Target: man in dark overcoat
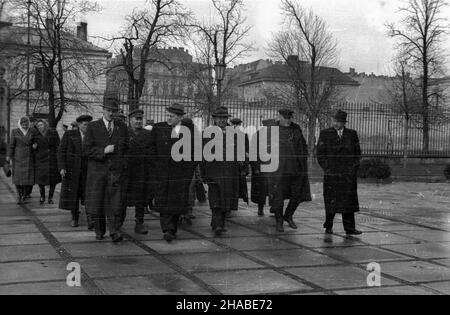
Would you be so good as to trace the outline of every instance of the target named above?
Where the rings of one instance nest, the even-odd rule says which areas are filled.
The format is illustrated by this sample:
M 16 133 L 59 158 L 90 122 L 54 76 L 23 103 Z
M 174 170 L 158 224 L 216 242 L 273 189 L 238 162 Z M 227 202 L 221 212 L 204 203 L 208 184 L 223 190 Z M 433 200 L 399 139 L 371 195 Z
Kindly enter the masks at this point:
M 176 239 L 176 234 L 178 230 L 178 223 L 181 215 L 186 215 L 189 207 L 189 188 L 192 181 L 196 165 L 193 156 L 186 160 L 178 161 L 175 156 L 172 156 L 172 148 L 174 144 L 187 135 L 183 133 L 186 129 L 190 130 L 190 136 L 193 137 L 194 129 L 192 126 L 187 126 L 183 118 L 186 113 L 182 104 L 175 103 L 167 109 L 168 114 L 167 121 L 155 124 L 151 132 L 151 157 L 154 166 L 155 186 L 154 192 L 155 198 L 154 210 L 160 213 L 160 222 L 164 238 L 167 242 L 171 242 Z M 194 141 L 192 137 L 189 142 L 193 145 Z
M 238 161 L 240 170 L 239 187 L 239 193 L 238 198 L 233 201 L 232 211 L 237 211 L 239 207 L 239 200 L 242 199 L 245 203 L 249 204 L 249 198 L 247 181 L 247 177 L 249 174 L 249 137 L 244 131 L 242 126 L 243 122 L 240 118 L 235 118 L 229 121 L 236 130 L 235 141 L 237 141 L 237 137 L 238 133 L 245 135 L 245 161 Z M 231 217 L 231 212 L 227 212 L 227 217 Z M 237 157 L 238 152 L 234 155 Z
M 217 236 L 221 236 L 226 231 L 225 226 L 226 214 L 232 210 L 236 201 L 239 197 L 240 165 L 235 156 L 233 157 L 232 161 L 227 161 L 227 146 L 232 146 L 233 152 L 237 152 L 237 143 L 227 143 L 227 132 L 231 132 L 231 128 L 227 130 L 229 117 L 228 108 L 220 107 L 212 114 L 215 126 L 220 128 L 223 135 L 223 155 L 221 160 L 213 158 L 209 162 L 206 157 L 202 167 L 202 177 L 209 187 L 208 191 L 210 207 L 212 211 L 212 220 L 211 225 L 213 230 Z M 209 138 L 204 134 L 204 140 L 205 144 L 209 143 L 213 138 Z M 213 150 L 212 154 L 217 153 Z
M 264 216 L 264 208 L 267 202 L 269 195 L 269 184 L 267 174 L 261 172 L 261 162 L 259 158 L 259 149 L 261 144 L 259 140 L 260 136 L 260 130 L 252 138 L 251 142 L 256 142 L 256 151 L 258 155 L 258 160 L 250 162 L 252 172 L 251 179 L 251 201 L 258 205 L 258 216 Z M 277 124 L 276 119 L 269 119 L 267 120 L 263 120 L 262 123 L 263 127 L 269 127 Z M 271 204 L 269 199 L 269 206 Z
M 85 196 L 88 160 L 87 156 L 83 154 L 83 150 L 87 128 L 89 123 L 93 120 L 92 116 L 86 115 L 82 115 L 76 119 L 77 124 L 77 128 L 67 131 L 63 137 L 58 152 L 58 165 L 62 179 L 62 183 L 59 204 L 59 208 L 63 210 L 67 210 L 71 211 L 72 217 L 72 227 L 79 227 L 79 205 L 85 205 Z M 94 222 L 88 214 L 87 216 L 88 230 L 94 230 Z
M 273 127 L 277 127 L 279 132 L 279 139 L 277 143 L 270 143 L 272 133 L 268 132 L 268 139 L 272 154 L 273 154 L 277 148 L 279 155 L 279 166 L 276 171 L 268 174 L 269 189 L 272 211 L 275 215 L 276 221 L 276 228 L 278 232 L 284 232 L 283 221 L 287 222 L 290 228 L 294 229 L 298 228 L 293 219 L 293 217 L 299 205 L 303 202 L 307 202 L 312 200 L 311 196 L 307 165 L 308 151 L 306 141 L 299 126 L 292 121 L 293 111 L 288 109 L 283 109 L 279 111 L 279 122 Z M 284 201 L 289 198 L 289 203 L 284 213 Z
M 361 157 L 361 151 L 357 131 L 346 128 L 347 118 L 347 113 L 339 110 L 334 117 L 334 127 L 321 131 L 317 149 L 317 158 L 320 165 L 324 171 L 324 182 L 323 186 L 326 215 L 326 221 L 324 225 L 327 234 L 333 234 L 333 221 L 336 213 L 342 213 L 344 229 L 348 235 L 359 235 L 363 232 L 356 230 L 355 217 L 355 213 L 359 211 L 359 205 L 357 189 L 357 173 Z
M 110 235 L 114 243 L 122 242 L 123 236 L 121 229 L 123 223 L 124 209 L 124 202 L 123 197 L 125 196 L 127 168 L 126 157 L 128 152 L 129 138 L 128 128 L 124 123 L 113 119 L 113 114 L 119 110 L 119 100 L 117 96 L 113 94 L 106 94 L 104 98 L 103 111 L 103 117 L 100 119 L 89 124 L 87 129 L 84 146 L 88 159 L 88 172 L 86 190 L 86 207 L 89 214 L 95 217 L 95 229 L 97 240 L 103 239 L 106 232 L 106 219 L 108 222 Z
M 127 162 L 128 166 L 127 189 L 126 199 L 128 207 L 135 207 L 135 219 L 136 223 L 135 228 L 135 233 L 144 235 L 148 233 L 148 229 L 144 224 L 145 207 L 148 203 L 148 197 L 147 195 L 149 190 L 148 185 L 150 185 L 151 167 L 150 150 L 151 132 L 144 129 L 143 123 L 144 111 L 140 109 L 136 109 L 129 114 L 130 124 L 129 134 L 130 138 L 130 142 Z

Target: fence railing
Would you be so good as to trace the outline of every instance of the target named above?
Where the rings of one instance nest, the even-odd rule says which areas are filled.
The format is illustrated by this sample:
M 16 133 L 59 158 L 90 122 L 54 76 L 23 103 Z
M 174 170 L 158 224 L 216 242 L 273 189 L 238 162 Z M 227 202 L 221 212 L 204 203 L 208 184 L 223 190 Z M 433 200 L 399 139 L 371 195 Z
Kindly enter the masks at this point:
M 384 104 L 366 104 L 345 103 L 334 105 L 322 114 L 318 122 L 315 133 L 317 138 L 320 130 L 332 126 L 332 118 L 337 109 L 342 109 L 348 113 L 348 128 L 357 130 L 364 156 L 402 158 L 405 154 L 411 158 L 450 158 L 450 111 L 430 114 L 429 149 L 425 153 L 423 149 L 423 133 L 420 114 L 414 114 L 407 120 L 403 114 L 395 110 L 392 105 Z M 205 126 L 210 108 L 204 101 L 184 98 L 165 98 L 150 96 L 141 98 L 140 108 L 144 110 L 146 120 L 152 120 L 156 122 L 165 121 L 166 117 L 166 108 L 175 102 L 183 104 L 189 117 L 193 118 L 195 123 L 201 127 Z M 276 119 L 278 115 L 278 110 L 287 106 L 286 104 L 264 100 L 249 101 L 225 99 L 221 105 L 227 107 L 232 116 L 242 119 L 245 127 L 252 126 L 259 128 L 263 119 Z M 303 129 L 305 136 L 308 137 L 308 120 L 305 115 L 297 111 L 295 119 Z M 127 103 L 123 102 L 123 110 L 126 115 L 129 110 Z

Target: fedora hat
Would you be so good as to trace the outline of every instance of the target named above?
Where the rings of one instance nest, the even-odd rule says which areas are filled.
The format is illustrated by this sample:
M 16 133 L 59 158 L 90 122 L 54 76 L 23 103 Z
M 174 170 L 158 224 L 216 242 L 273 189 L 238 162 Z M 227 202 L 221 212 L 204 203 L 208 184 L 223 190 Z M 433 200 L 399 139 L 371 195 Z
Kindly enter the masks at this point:
M 112 92 L 107 92 L 106 94 L 105 92 L 103 103 L 103 108 L 108 109 L 112 111 L 118 111 L 120 106 L 120 102 L 119 98 L 117 94 Z
M 294 112 L 293 110 L 285 108 L 279 110 L 279 114 L 286 118 L 291 118 L 293 116 Z
M 242 119 L 238 118 L 235 118 L 230 121 L 233 125 L 239 125 L 243 123 Z
M 341 110 L 338 110 L 334 116 L 332 117 L 337 120 L 336 121 L 344 123 L 347 123 L 347 115 L 348 117 L 347 113 Z
M 175 103 L 166 109 L 166 110 L 171 113 L 181 116 L 185 115 L 186 113 L 184 107 L 184 105 L 177 103 Z
M 93 119 L 93 117 L 89 115 L 82 115 L 80 116 L 76 119 L 77 124 L 78 123 L 87 122 L 91 122 Z
M 213 114 L 212 112 L 212 117 L 223 118 L 230 118 L 231 116 L 228 111 L 228 108 L 226 107 L 219 107 Z

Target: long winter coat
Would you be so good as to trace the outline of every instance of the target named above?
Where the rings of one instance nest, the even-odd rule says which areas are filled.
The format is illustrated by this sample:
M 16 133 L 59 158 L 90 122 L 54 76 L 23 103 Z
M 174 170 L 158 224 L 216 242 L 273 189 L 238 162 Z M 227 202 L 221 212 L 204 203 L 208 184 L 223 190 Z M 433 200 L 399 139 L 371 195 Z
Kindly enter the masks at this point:
M 58 166 L 60 171 L 64 169 L 66 171 L 66 175 L 62 181 L 59 208 L 64 210 L 77 211 L 79 208 L 79 201 L 84 202 L 87 174 L 87 157 L 83 155 L 83 149 L 81 133 L 77 130 L 70 130 L 65 133 L 62 139 L 58 152 Z
M 226 134 L 224 131 L 223 138 L 223 161 L 219 161 L 203 162 L 202 167 L 202 177 L 208 185 L 208 191 L 210 207 L 212 209 L 219 209 L 224 212 L 228 212 L 235 209 L 236 205 L 236 200 L 238 200 L 240 196 L 240 178 L 241 164 L 235 160 L 233 161 L 226 161 L 227 144 L 226 141 Z M 212 138 L 204 138 L 204 144 L 208 143 Z M 237 144 L 235 142 L 234 149 L 236 151 Z
M 334 128 L 330 128 L 321 132 L 317 149 L 317 155 L 318 161 L 324 171 L 324 194 L 326 213 L 354 213 L 359 211 L 359 205 L 357 189 L 357 172 L 361 156 L 361 152 L 358 135 L 355 130 L 348 129 L 344 129 L 342 139 L 339 139 L 338 133 Z
M 127 160 L 128 167 L 127 187 L 127 206 L 144 206 L 148 201 L 148 194 L 151 190 L 149 187 L 152 181 L 151 179 L 152 173 L 150 151 L 151 132 L 144 129 L 136 131 L 129 129 L 130 141 Z
M 34 134 L 31 128 L 25 136 L 20 129 L 14 129 L 11 134 L 11 139 L 7 155 L 11 158 L 13 167 L 12 168 L 12 178 L 13 184 L 20 186 L 31 186 L 35 184 L 34 164 L 32 144 Z
M 35 138 L 33 142 L 37 144 L 37 148 L 34 150 L 35 162 L 35 180 L 37 185 L 56 185 L 61 182 L 61 178 L 58 166 L 57 154 L 60 141 L 58 133 L 53 129 L 49 129 L 44 136 L 40 132 L 36 132 Z
M 155 184 L 155 210 L 161 214 L 174 215 L 186 214 L 189 206 L 189 188 L 192 181 L 197 163 L 194 162 L 193 156 L 189 159 L 192 161 L 175 161 L 172 157 L 171 153 L 173 145 L 178 142 L 181 138 L 171 138 L 173 128 L 166 122 L 162 122 L 154 125 L 151 132 L 150 143 L 150 152 L 154 167 Z M 191 136 L 193 136 L 195 128 L 192 124 L 185 121 L 181 125 L 191 130 Z M 192 137 L 191 144 L 194 143 Z
M 289 135 L 287 139 L 280 139 L 275 143 L 271 143 L 271 128 L 269 127 L 267 139 L 269 145 L 268 152 L 275 152 L 277 149 L 279 153 L 279 160 L 280 164 L 278 169 L 275 172 L 263 174 L 268 177 L 270 198 L 273 198 L 273 193 L 271 193 L 284 185 L 280 183 L 286 175 L 300 177 L 298 181 L 300 183 L 292 190 L 283 192 L 285 200 L 292 199 L 302 202 L 308 202 L 312 200 L 308 171 L 308 165 L 307 161 L 308 157 L 308 149 L 306 141 L 299 125 L 292 123 L 289 129 Z M 285 174 L 285 166 L 290 163 L 293 163 L 298 172 Z M 288 149 L 293 149 L 293 157 L 287 155 L 286 150 L 285 145 L 292 146 Z M 280 127 L 278 122 L 274 127 Z

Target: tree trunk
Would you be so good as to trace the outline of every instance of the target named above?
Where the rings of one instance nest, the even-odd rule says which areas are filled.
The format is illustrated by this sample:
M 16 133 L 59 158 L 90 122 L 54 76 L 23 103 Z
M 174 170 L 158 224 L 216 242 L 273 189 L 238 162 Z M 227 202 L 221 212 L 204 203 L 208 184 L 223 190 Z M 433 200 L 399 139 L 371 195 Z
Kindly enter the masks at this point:
M 316 153 L 315 155 L 316 134 L 315 136 L 316 126 L 316 121 L 317 121 L 315 117 L 310 117 L 308 121 L 308 162 L 310 170 L 311 168 L 314 164 Z
M 428 59 L 425 55 L 424 60 L 423 68 L 422 89 L 423 114 L 423 154 L 429 154 L 429 128 L 430 130 L 429 121 L 429 114 L 428 91 L 428 77 L 429 73 L 428 68 Z
M 409 134 L 409 124 L 410 120 L 409 115 L 405 115 L 404 120 L 404 130 L 403 149 L 403 166 L 405 170 L 407 167 L 408 154 Z

